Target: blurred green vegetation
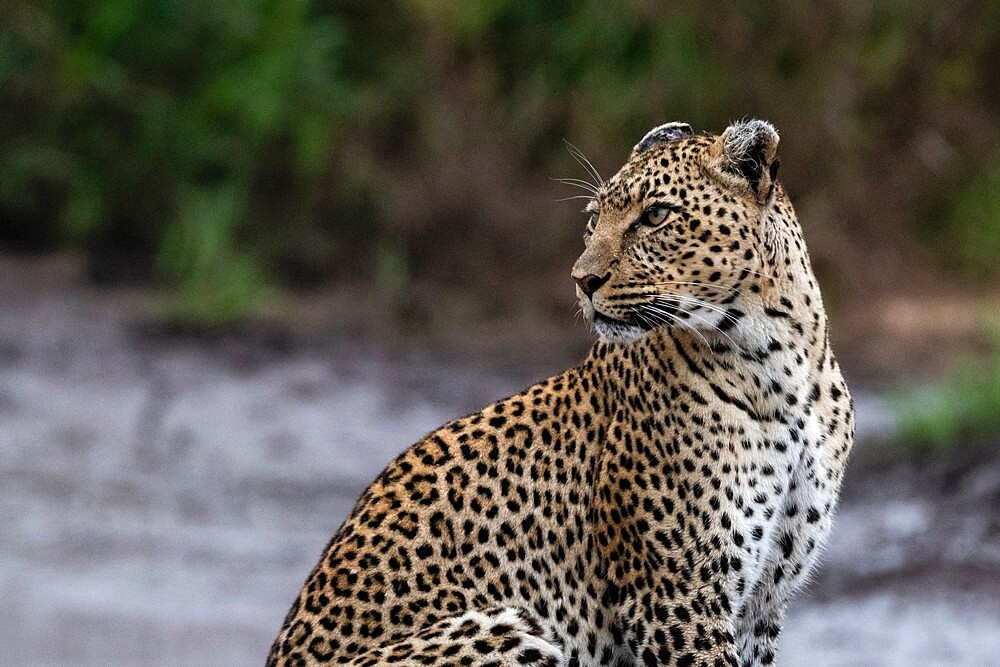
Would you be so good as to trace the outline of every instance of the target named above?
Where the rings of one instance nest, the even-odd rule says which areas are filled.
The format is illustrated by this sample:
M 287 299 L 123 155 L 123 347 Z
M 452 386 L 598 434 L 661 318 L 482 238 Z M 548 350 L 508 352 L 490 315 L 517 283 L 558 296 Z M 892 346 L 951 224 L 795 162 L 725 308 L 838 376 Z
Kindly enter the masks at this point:
M 198 322 L 225 322 L 254 311 L 272 288 L 371 278 L 391 295 L 418 281 L 466 285 L 488 308 L 511 308 L 506 300 L 566 268 L 579 243 L 581 222 L 549 177 L 581 174 L 564 149 L 564 138 L 582 147 L 606 175 L 649 127 L 671 119 L 716 132 L 743 115 L 767 117 L 783 132 L 783 176 L 800 205 L 816 262 L 836 298 L 898 281 L 889 258 L 914 245 L 938 263 L 927 270 L 967 280 L 996 280 L 1000 237 L 1000 4 L 993 2 L 765 3 L 711 6 L 684 0 L 663 7 L 644 1 L 539 3 L 508 0 L 383 2 L 279 0 L 40 0 L 29 2 L 0 0 L 4 20 L 0 26 L 0 238 L 7 247 L 85 247 L 99 265 L 119 255 L 150 270 L 173 289 L 172 317 Z
M 985 362 L 969 358 L 960 360 L 942 380 L 928 387 L 896 394 L 891 404 L 895 412 L 901 438 L 925 451 L 932 453 L 947 450 L 959 442 L 983 440 L 1000 435 L 1000 326 L 995 325 L 993 333 L 993 354 Z

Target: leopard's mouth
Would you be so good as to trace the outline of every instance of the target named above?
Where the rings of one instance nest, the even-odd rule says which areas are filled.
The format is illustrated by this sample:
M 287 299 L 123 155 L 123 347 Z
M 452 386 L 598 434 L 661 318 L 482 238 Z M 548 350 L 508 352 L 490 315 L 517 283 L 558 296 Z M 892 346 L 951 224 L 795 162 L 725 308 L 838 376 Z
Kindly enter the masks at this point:
M 648 330 L 648 325 L 644 326 L 641 322 L 633 320 L 633 318 L 629 318 L 628 320 L 615 318 L 604 314 L 595 309 L 594 314 L 594 320 L 595 324 L 599 323 L 607 326 L 630 327 L 634 327 Z
M 638 340 L 655 327 L 652 323 L 644 322 L 637 320 L 632 321 L 614 318 L 594 310 L 593 317 L 594 328 L 601 337 L 613 341 L 629 342 Z
M 659 305 L 654 309 L 645 309 L 641 308 L 629 314 L 624 318 L 615 318 L 594 309 L 593 316 L 595 325 L 601 324 L 607 327 L 626 327 L 638 329 L 642 331 L 649 331 L 669 325 L 676 320 L 678 310 L 674 304 Z

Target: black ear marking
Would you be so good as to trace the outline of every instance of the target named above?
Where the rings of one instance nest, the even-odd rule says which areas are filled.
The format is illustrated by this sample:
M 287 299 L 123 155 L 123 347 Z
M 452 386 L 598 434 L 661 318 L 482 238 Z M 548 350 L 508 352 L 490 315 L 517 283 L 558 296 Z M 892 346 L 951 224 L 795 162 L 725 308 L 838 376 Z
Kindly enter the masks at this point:
M 733 123 L 722 135 L 724 158 L 721 168 L 747 181 L 752 191 L 762 203 L 770 194 L 778 166 L 776 154 L 779 137 L 777 131 L 770 123 L 760 120 L 750 120 Z
M 770 181 L 767 197 L 769 197 L 775 186 L 780 165 L 780 158 L 775 157 L 768 169 Z
M 730 165 L 730 170 L 746 179 L 750 184 L 753 190 L 757 191 L 766 166 L 769 174 L 771 169 L 766 156 L 767 145 L 760 136 L 756 136 L 744 146 L 741 147 L 740 153 L 732 156 L 732 161 Z
M 693 132 L 692 128 L 689 124 L 681 122 L 671 122 L 659 126 L 651 130 L 633 147 L 632 152 L 633 156 L 661 144 L 692 136 Z

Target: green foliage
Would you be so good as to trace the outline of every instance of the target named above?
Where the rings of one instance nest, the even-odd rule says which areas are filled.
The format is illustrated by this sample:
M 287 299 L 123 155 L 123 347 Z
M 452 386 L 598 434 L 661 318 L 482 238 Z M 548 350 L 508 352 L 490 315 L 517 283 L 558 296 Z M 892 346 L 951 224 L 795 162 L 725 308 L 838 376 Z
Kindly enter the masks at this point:
M 233 182 L 212 187 L 201 187 L 182 193 L 176 223 L 166 229 L 159 249 L 158 264 L 165 274 L 176 279 L 179 288 L 167 307 L 170 319 L 182 323 L 197 325 L 224 324 L 256 311 L 262 299 L 266 281 L 254 256 L 235 248 L 234 233 L 237 223 L 243 216 L 247 198 L 245 189 Z
M 987 164 L 962 187 L 956 190 L 944 220 L 943 233 L 951 250 L 951 254 L 966 271 L 979 277 L 986 277 L 996 274 L 998 261 L 1000 257 L 1000 154 Z
M 96 235 L 122 230 L 155 246 L 162 274 L 178 287 L 179 310 L 185 317 L 223 319 L 247 314 L 267 283 L 264 264 L 281 254 L 281 238 L 299 235 L 315 224 L 326 194 L 315 187 L 317 179 L 332 171 L 326 155 L 352 104 L 351 92 L 340 72 L 345 44 L 344 30 L 333 17 L 317 17 L 308 2 L 283 0 L 254 2 L 138 0 L 126 3 L 56 1 L 20 7 L 2 35 L 3 81 L 14 123 L 1 136 L 4 148 L 0 162 L 0 203 L 7 208 L 32 208 L 31 194 L 41 184 L 62 198 L 55 223 L 65 243 L 84 243 Z
M 823 214 L 813 223 L 834 229 L 825 238 L 859 243 L 897 243 L 901 216 L 909 214 L 908 229 L 931 227 L 943 262 L 955 262 L 977 276 L 996 277 L 1000 191 L 995 107 L 1000 81 L 991 74 L 1000 39 L 1000 10 L 995 2 L 963 8 L 928 1 L 810 5 L 789 1 L 713 6 L 686 0 L 663 6 L 648 3 L 479 1 L 232 0 L 42 0 L 6 3 L 0 31 L 0 217 L 31 220 L 64 245 L 88 247 L 105 237 L 128 238 L 150 250 L 162 278 L 176 290 L 175 311 L 189 318 L 229 318 L 252 312 L 270 285 L 281 280 L 361 275 L 374 278 L 391 294 L 420 278 L 462 282 L 495 299 L 497 275 L 543 273 L 541 257 L 552 257 L 580 237 L 572 205 L 543 230 L 521 208 L 539 209 L 561 194 L 539 190 L 549 177 L 578 174 L 562 140 L 578 143 L 606 172 L 650 126 L 674 118 L 715 130 L 746 114 L 768 117 L 782 129 L 784 172 L 797 195 Z M 814 255 L 851 256 L 842 249 L 813 245 Z M 514 254 L 511 238 L 531 238 Z
M 941 382 L 926 388 L 896 395 L 892 401 L 902 439 L 930 450 L 939 450 L 965 439 L 981 439 L 1000 436 L 1000 332 L 995 337 L 995 350 L 992 358 L 986 363 L 964 360 L 954 367 Z

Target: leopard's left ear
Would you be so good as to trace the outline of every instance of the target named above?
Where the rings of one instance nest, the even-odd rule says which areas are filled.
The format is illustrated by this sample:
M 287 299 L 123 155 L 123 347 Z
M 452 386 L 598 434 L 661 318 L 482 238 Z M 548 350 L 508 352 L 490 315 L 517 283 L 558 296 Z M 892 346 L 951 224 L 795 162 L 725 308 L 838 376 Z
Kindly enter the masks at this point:
M 632 149 L 631 156 L 634 156 L 660 144 L 692 136 L 693 132 L 691 127 L 688 123 L 680 122 L 669 122 L 654 128 L 647 133 Z
M 729 126 L 716 142 L 717 164 L 721 171 L 737 178 L 749 188 L 759 203 L 764 205 L 770 196 L 776 179 L 780 161 L 777 157 L 778 133 L 774 126 L 765 121 L 756 119 L 736 122 Z

